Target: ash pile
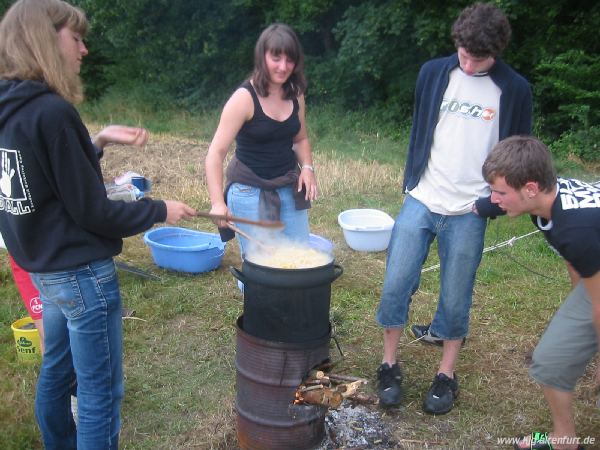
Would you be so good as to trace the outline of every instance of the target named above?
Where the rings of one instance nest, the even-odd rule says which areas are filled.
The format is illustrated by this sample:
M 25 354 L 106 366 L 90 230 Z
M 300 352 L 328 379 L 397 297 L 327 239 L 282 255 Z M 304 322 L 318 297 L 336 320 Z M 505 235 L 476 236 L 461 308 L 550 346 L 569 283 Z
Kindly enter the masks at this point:
M 328 372 L 334 364 L 326 363 L 310 371 L 296 392 L 295 404 L 309 404 L 325 406 L 328 410 L 325 420 L 325 439 L 316 450 L 333 450 L 344 449 L 348 450 L 381 449 L 395 448 L 396 444 L 393 440 L 393 434 L 383 419 L 381 413 L 377 408 L 378 401 L 377 397 L 360 392 L 361 388 L 369 382 L 365 379 L 352 376 Z
M 324 441 L 316 450 L 336 450 L 340 449 L 355 450 L 375 449 L 379 450 L 396 448 L 397 443 L 393 438 L 393 434 L 383 419 L 379 410 L 373 410 L 363 405 L 355 405 L 348 401 L 344 401 L 339 409 L 330 409 L 325 419 L 326 437 Z

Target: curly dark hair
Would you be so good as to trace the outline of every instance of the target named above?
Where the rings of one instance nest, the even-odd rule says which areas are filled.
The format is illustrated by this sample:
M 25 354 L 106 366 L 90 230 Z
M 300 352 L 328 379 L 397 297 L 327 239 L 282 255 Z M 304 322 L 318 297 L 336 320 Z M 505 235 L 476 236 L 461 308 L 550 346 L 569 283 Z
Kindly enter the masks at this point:
M 500 9 L 493 5 L 488 3 L 476 3 L 463 10 L 452 26 L 452 36 L 456 48 L 461 47 L 465 48 L 467 52 L 473 56 L 478 57 L 499 56 L 508 44 L 511 36 L 511 28 L 508 20 L 506 16 Z

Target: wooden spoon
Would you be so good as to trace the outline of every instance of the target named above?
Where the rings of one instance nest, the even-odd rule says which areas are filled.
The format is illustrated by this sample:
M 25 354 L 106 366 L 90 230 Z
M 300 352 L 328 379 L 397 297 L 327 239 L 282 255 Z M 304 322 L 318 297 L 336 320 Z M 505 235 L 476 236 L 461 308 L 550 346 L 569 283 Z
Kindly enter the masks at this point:
M 236 226 L 234 225 L 228 224 L 228 227 L 236 233 L 240 235 L 248 240 L 253 243 L 259 246 L 264 250 L 269 251 L 273 250 L 274 247 L 264 243 L 256 238 L 251 236 L 247 233 L 240 229 Z
M 234 222 L 244 223 L 263 227 L 270 228 L 284 228 L 283 222 L 279 221 L 270 221 L 262 220 L 256 221 L 240 217 L 229 215 L 208 213 L 206 212 L 198 211 L 195 215 L 202 217 L 214 219 L 220 219 L 229 222 L 233 221 Z

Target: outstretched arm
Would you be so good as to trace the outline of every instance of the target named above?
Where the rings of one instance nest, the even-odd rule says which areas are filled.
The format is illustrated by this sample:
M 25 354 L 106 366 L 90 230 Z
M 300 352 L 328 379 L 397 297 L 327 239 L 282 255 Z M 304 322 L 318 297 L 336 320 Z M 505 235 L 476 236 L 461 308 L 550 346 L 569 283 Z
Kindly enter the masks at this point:
M 196 211 L 192 208 L 186 204 L 182 202 L 171 200 L 164 200 L 166 207 L 167 211 L 167 215 L 165 221 L 167 223 L 173 225 L 180 221 L 180 220 L 189 219 L 196 216 Z
M 149 135 L 148 131 L 146 129 L 139 127 L 133 127 L 118 125 L 109 125 L 101 130 L 93 139 L 93 144 L 97 147 L 103 150 L 105 146 L 113 144 L 133 145 L 139 147 L 143 147 L 147 143 Z

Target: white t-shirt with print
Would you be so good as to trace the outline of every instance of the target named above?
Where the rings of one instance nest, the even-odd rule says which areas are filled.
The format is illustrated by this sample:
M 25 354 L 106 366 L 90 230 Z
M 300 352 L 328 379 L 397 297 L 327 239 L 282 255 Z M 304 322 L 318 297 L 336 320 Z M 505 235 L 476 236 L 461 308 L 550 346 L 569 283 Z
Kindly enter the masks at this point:
M 459 215 L 471 211 L 472 205 L 477 198 L 489 195 L 489 188 L 481 173 L 482 166 L 488 154 L 499 139 L 499 107 L 501 90 L 488 75 L 468 76 L 458 67 L 450 73 L 450 79 L 441 104 L 438 121 L 434 134 L 430 158 L 427 166 L 418 184 L 409 194 L 425 204 L 432 212 L 447 215 Z

